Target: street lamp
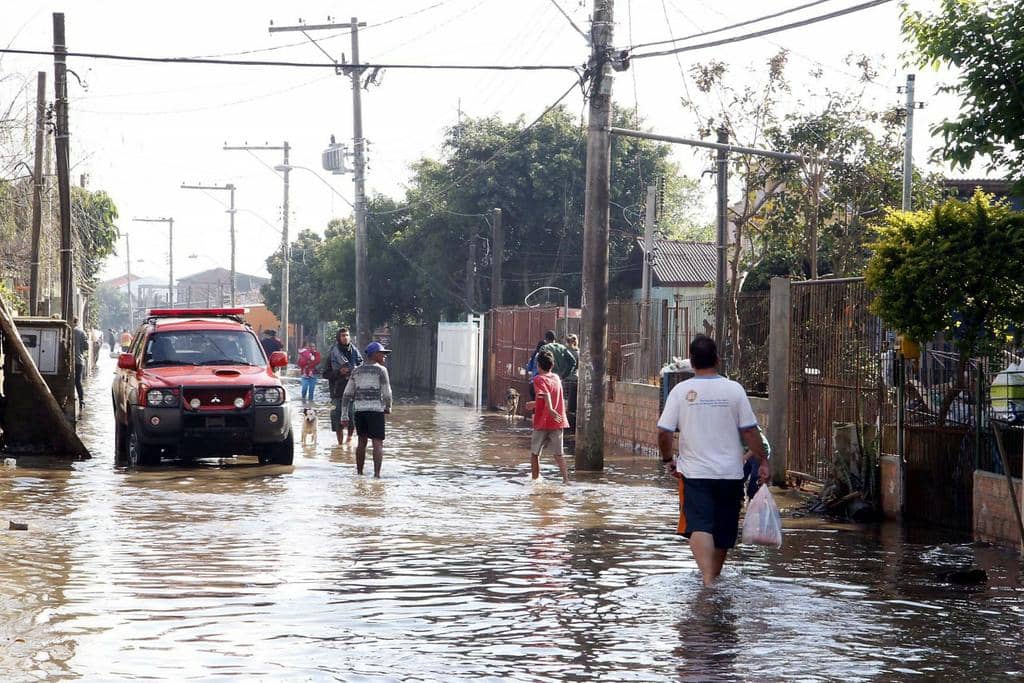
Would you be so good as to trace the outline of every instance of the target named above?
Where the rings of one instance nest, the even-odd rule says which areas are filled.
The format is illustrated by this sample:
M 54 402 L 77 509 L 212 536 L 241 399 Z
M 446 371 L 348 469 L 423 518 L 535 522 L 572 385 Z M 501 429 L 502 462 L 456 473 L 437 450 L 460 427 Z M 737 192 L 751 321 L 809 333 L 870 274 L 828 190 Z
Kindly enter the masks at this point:
M 564 307 L 565 331 L 567 336 L 569 332 L 569 299 L 568 292 L 561 288 L 554 286 L 541 286 L 528 293 L 524 298 L 524 305 L 531 308 L 539 307 L 540 303 L 531 305 L 528 300 L 535 294 L 541 291 L 548 290 L 556 291 L 562 293 L 564 297 Z
M 174 217 L 162 217 L 160 218 L 132 218 L 133 222 L 167 223 L 169 232 L 169 249 L 168 253 L 169 265 L 168 296 L 168 306 L 174 309 L 174 270 L 173 247 L 173 233 Z
M 223 185 L 189 185 L 182 183 L 181 189 L 229 191 L 230 195 L 230 205 L 228 211 L 230 218 L 230 242 L 231 246 L 230 253 L 230 302 L 232 307 L 236 306 L 236 279 L 235 256 L 235 194 L 236 186 L 230 183 Z

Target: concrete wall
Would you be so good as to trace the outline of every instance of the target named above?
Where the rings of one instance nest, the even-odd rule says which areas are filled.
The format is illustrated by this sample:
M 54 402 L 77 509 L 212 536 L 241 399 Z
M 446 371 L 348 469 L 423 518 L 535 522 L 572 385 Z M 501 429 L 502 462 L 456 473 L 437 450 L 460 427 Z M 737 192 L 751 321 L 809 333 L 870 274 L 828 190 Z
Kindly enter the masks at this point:
M 880 460 L 880 482 L 882 511 L 887 519 L 897 519 L 901 517 L 902 511 L 902 485 L 900 479 L 899 463 L 896 456 L 888 455 L 881 455 Z
M 605 444 L 610 447 L 622 448 L 652 456 L 658 456 L 658 435 L 657 422 L 660 416 L 660 388 L 652 385 L 623 382 L 615 382 L 610 388 L 605 417 Z M 751 405 L 762 429 L 767 427 L 770 402 L 768 398 L 750 397 Z
M 974 537 L 978 540 L 1014 547 L 1021 547 L 1022 543 L 1004 475 L 981 471 L 974 471 L 973 517 Z M 1014 479 L 1015 493 L 1019 505 L 1024 502 L 1024 493 L 1021 479 Z

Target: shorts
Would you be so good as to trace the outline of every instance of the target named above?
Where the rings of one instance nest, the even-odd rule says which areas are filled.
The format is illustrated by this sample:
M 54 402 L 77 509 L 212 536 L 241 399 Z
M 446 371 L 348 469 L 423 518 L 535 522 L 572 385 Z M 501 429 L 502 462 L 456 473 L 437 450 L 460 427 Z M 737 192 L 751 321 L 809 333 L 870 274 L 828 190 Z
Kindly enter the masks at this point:
M 531 442 L 531 454 L 540 455 L 546 446 L 550 446 L 552 450 L 551 454 L 558 456 L 563 455 L 563 429 L 542 430 L 534 429 L 532 433 Z
M 357 435 L 366 438 L 383 440 L 385 437 L 385 413 L 377 411 L 362 411 L 354 413 L 354 422 Z
M 713 537 L 715 549 L 729 549 L 735 546 L 739 527 L 739 517 L 744 493 L 742 480 L 710 479 L 698 479 L 684 478 L 684 499 L 683 503 L 686 526 L 684 535 L 688 538 L 696 531 L 710 533 Z

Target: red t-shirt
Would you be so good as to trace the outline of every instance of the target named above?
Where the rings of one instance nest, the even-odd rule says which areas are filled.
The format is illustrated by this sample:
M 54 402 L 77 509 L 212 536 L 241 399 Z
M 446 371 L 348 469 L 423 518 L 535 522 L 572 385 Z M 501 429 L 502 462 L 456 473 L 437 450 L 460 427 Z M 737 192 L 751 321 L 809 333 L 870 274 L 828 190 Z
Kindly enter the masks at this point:
M 533 419 L 533 428 L 539 430 L 545 430 L 564 429 L 568 427 L 568 421 L 565 409 L 563 392 L 561 380 L 553 371 L 545 374 L 537 374 L 532 380 L 537 401 Z M 562 417 L 562 422 L 556 422 L 549 410 L 549 406 Z M 542 404 L 542 393 L 546 398 L 547 404 Z

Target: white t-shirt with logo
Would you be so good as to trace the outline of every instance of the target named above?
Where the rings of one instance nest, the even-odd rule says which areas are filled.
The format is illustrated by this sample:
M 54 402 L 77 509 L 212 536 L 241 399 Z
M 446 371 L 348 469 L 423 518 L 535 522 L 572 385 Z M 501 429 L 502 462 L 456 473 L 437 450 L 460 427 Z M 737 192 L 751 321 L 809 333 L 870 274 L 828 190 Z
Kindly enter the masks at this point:
M 745 391 L 741 385 L 723 376 L 696 376 L 677 384 L 670 392 L 658 424 L 659 429 L 671 432 L 679 430 L 679 452 L 675 460 L 676 468 L 685 478 L 704 479 L 742 479 L 744 450 L 739 430 L 758 425 Z

